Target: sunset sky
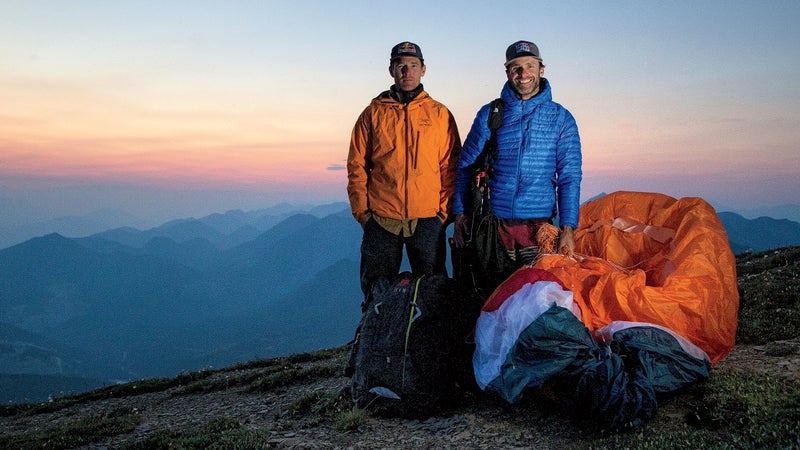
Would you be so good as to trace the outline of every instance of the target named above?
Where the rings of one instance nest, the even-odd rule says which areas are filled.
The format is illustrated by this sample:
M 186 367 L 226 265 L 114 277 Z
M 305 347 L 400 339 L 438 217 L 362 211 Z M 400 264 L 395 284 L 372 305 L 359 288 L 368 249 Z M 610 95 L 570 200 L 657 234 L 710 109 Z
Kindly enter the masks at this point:
M 583 144 L 584 168 L 583 199 L 618 190 L 656 191 L 676 197 L 699 196 L 726 210 L 800 203 L 800 5 L 799 1 L 405 1 L 156 1 L 0 0 L 0 198 L 10 205 L 27 198 L 40 216 L 88 212 L 112 206 L 144 215 L 147 208 L 177 217 L 268 206 L 278 201 L 346 201 L 344 166 L 352 125 L 371 98 L 389 87 L 388 58 L 392 45 L 407 39 L 421 45 L 428 71 L 422 82 L 428 92 L 452 110 L 464 139 L 479 106 L 498 96 L 504 80 L 504 49 L 516 39 L 533 40 L 541 50 L 555 99 L 576 116 Z

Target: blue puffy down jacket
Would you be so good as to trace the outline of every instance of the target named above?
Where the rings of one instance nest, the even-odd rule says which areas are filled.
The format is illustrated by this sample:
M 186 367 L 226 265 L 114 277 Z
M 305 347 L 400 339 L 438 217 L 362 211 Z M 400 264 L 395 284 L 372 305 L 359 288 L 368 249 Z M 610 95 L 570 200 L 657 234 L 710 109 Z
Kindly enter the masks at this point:
M 577 227 L 579 219 L 581 170 L 582 160 L 580 139 L 575 119 L 567 109 L 552 100 L 550 83 L 542 77 L 540 91 L 535 97 L 525 101 L 518 98 L 507 81 L 500 95 L 504 102 L 504 115 L 501 128 L 497 132 L 498 151 L 497 157 L 493 162 L 494 174 L 491 180 L 491 207 L 498 217 L 506 219 L 550 219 L 558 215 L 560 225 Z M 474 164 L 490 135 L 487 122 L 490 103 L 479 110 L 464 144 L 459 161 L 453 210 L 454 214 L 463 213 L 467 199 L 468 183 L 472 182 Z

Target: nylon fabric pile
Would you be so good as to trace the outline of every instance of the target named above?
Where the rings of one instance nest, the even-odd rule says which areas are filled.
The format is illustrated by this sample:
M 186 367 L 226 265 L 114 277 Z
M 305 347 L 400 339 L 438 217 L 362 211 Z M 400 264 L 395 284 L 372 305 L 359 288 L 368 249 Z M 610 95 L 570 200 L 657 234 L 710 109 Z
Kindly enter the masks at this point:
M 472 361 L 478 387 L 497 394 L 512 404 L 521 401 L 526 391 L 550 384 L 582 415 L 591 416 L 610 428 L 636 427 L 651 419 L 657 410 L 659 396 L 708 378 L 711 366 L 733 350 L 739 302 L 734 260 L 725 231 L 712 207 L 699 198 L 676 199 L 660 194 L 618 192 L 583 205 L 580 224 L 575 232 L 578 260 L 558 255 L 545 255 L 531 267 L 522 267 L 501 284 L 485 304 L 476 324 L 476 348 Z

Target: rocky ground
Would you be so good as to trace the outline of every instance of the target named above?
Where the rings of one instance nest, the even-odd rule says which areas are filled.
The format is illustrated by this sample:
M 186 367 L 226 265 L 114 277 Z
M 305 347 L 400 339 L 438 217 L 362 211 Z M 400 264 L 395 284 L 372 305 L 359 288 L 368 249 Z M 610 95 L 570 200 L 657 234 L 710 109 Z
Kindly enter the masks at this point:
M 607 434 L 593 426 L 592 420 L 576 419 L 577 413 L 551 392 L 544 390 L 528 394 L 520 404 L 510 405 L 491 395 L 473 391 L 462 392 L 452 404 L 423 421 L 355 415 L 352 405 L 338 394 L 348 381 L 342 374 L 349 349 L 342 348 L 263 361 L 156 382 L 150 380 L 101 390 L 49 404 L 4 409 L 0 415 L 0 448 L 71 448 L 55 444 L 59 434 L 91 433 L 93 423 L 123 414 L 132 425 L 120 431 L 95 433 L 99 437 L 83 440 L 90 443 L 70 446 L 83 449 L 164 448 L 173 440 L 154 438 L 205 429 L 210 425 L 253 431 L 254 443 L 248 446 L 226 446 L 217 441 L 218 448 L 290 448 L 323 449 L 333 448 L 442 449 L 537 448 L 552 449 L 612 447 Z M 800 382 L 800 248 L 794 248 L 737 258 L 741 299 L 737 345 L 731 353 L 711 369 L 711 378 L 733 374 L 789 380 L 789 385 Z M 713 414 L 713 404 L 691 389 L 661 400 L 655 417 L 635 433 L 647 436 L 679 435 L 702 426 Z M 788 440 L 800 449 L 800 399 L 789 398 Z M 746 416 L 741 423 L 722 424 L 729 430 L 748 425 Z M 21 441 L 24 436 L 46 436 L 45 440 Z M 731 448 L 760 448 L 752 443 Z M 207 444 L 198 443 L 190 448 L 208 448 Z
M 229 388 L 218 388 L 230 380 L 256 380 L 267 375 L 263 367 L 221 371 L 203 379 L 204 385 L 217 388 L 187 393 L 187 386 L 175 386 L 161 391 L 86 402 L 48 413 L 0 418 L 0 434 L 26 432 L 30 433 L 62 423 L 74 422 L 77 418 L 104 415 L 112 411 L 132 409 L 139 417 L 140 423 L 133 433 L 116 435 L 82 447 L 89 449 L 115 449 L 145 438 L 160 430 L 193 430 L 220 418 L 235 419 L 249 429 L 270 429 L 264 443 L 266 448 L 303 448 L 314 449 L 337 448 L 569 448 L 588 445 L 599 436 L 598 431 L 587 431 L 586 424 L 573 421 L 557 400 L 545 394 L 534 394 L 518 405 L 510 405 L 483 393 L 465 393 L 453 406 L 426 420 L 366 417 L 362 424 L 351 430 L 339 429 L 330 417 L 321 420 L 308 410 L 298 411 L 298 404 L 313 393 L 337 393 L 348 381 L 340 376 L 315 377 L 305 382 L 295 383 L 265 392 L 252 392 L 253 382 L 245 384 L 231 382 Z M 800 381 L 800 337 L 793 340 L 759 346 L 740 345 L 713 369 L 712 375 L 729 371 L 753 371 Z M 657 433 L 689 427 L 686 418 L 692 407 L 690 396 L 677 396 L 660 405 L 658 415 L 643 429 L 644 433 Z M 343 349 L 327 357 L 300 364 L 303 368 L 343 366 L 346 353 Z M 795 352 L 770 352 L 775 345 L 793 348 Z

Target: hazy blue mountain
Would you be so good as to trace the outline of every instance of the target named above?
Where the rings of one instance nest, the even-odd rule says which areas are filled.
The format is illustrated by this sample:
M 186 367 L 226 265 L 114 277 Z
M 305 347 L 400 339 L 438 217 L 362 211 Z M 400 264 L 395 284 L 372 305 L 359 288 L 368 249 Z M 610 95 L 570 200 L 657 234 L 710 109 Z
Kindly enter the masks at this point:
M 227 242 L 220 249 L 224 249 L 230 248 L 255 239 L 261 234 L 274 226 L 274 224 L 263 228 L 261 228 L 248 224 L 236 229 L 235 231 L 227 235 Z
M 119 227 L 91 235 L 87 238 L 96 238 L 106 241 L 118 243 L 130 247 L 140 247 L 153 236 L 147 236 L 143 231 L 130 227 Z
M 31 396 L 46 383 L 54 383 L 51 392 L 67 391 L 94 383 L 159 376 L 172 376 L 183 371 L 223 366 L 256 358 L 282 355 L 338 345 L 350 340 L 360 316 L 361 295 L 357 278 L 361 229 L 351 216 L 346 204 L 334 204 L 289 215 L 275 221 L 293 207 L 289 206 L 255 212 L 231 211 L 198 219 L 178 219 L 145 231 L 122 227 L 82 238 L 68 238 L 58 234 L 49 234 L 0 250 L 0 376 L 0 402 L 26 395 L 17 388 L 23 375 L 31 375 Z M 719 213 L 735 253 L 800 244 L 800 223 L 766 218 L 749 220 L 731 212 Z
M 195 321 L 215 316 L 221 307 L 218 300 L 210 297 L 203 290 L 205 278 L 201 272 L 152 256 L 116 252 L 109 254 L 98 253 L 60 235 L 49 235 L 0 251 L 0 307 L 2 322 L 36 333 L 53 342 L 80 349 L 88 360 L 94 361 L 89 370 L 115 368 L 106 378 L 129 378 L 140 370 L 129 365 L 129 358 L 150 343 L 151 352 L 161 344 L 159 330 L 171 327 L 175 321 Z
M 358 283 L 358 261 L 340 260 L 317 274 L 301 286 L 291 291 L 281 299 L 269 305 L 258 305 L 234 315 L 205 321 L 188 328 L 176 328 L 169 344 L 180 348 L 178 353 L 185 357 L 184 367 L 192 363 L 189 358 L 199 361 L 214 367 L 224 367 L 233 363 L 342 345 L 352 339 L 361 314 L 361 293 Z
M 24 208 L 24 203 L 0 196 L 0 208 L 6 215 L 0 218 L 0 249 L 21 243 L 29 239 L 55 233 L 69 237 L 84 237 L 99 234 L 106 239 L 115 240 L 128 246 L 139 247 L 154 237 L 169 236 L 178 242 L 197 237 L 205 238 L 220 248 L 229 248 L 252 239 L 293 214 L 308 213 L 320 218 L 347 208 L 347 203 L 339 202 L 322 205 L 281 203 L 270 207 L 251 211 L 231 210 L 224 213 L 216 213 L 204 217 L 176 219 L 144 232 L 140 230 L 142 221 L 122 210 L 106 208 L 82 216 L 72 215 L 43 220 L 29 220 L 21 223 L 12 221 L 15 216 L 14 212 Z M 199 235 L 197 229 L 192 236 L 180 234 L 180 230 L 170 229 L 184 222 L 197 222 L 208 225 L 221 235 Z M 21 218 L 27 215 L 19 214 Z
M 79 394 L 111 384 L 110 380 L 61 375 L 13 374 L 0 373 L 0 399 L 4 404 L 47 402 L 49 398 L 53 398 Z
M 223 252 L 215 266 L 249 279 L 260 279 L 263 284 L 284 294 L 287 288 L 306 281 L 315 273 L 343 258 L 358 261 L 361 229 L 349 214 L 341 212 L 322 219 L 317 218 L 309 214 L 298 214 L 288 218 L 254 240 Z
M 349 209 L 347 203 L 331 203 L 333 204 L 305 207 L 299 207 L 288 204 L 280 204 L 270 208 L 252 211 L 230 210 L 223 214 L 217 213 L 199 218 L 178 219 L 167 222 L 157 227 L 142 231 L 127 227 L 104 231 L 93 236 L 118 242 L 131 247 L 141 247 L 155 237 L 167 237 L 179 243 L 194 239 L 205 239 L 219 249 L 225 250 L 248 242 L 290 217 L 299 214 L 306 214 L 316 218 L 320 218 Z
M 735 212 L 746 217 L 770 217 L 778 219 L 787 219 L 796 222 L 800 222 L 800 205 L 796 204 L 789 204 L 784 205 L 746 209 Z
M 784 219 L 774 219 L 767 217 L 762 217 L 755 219 L 747 219 L 737 214 L 730 212 L 720 212 L 718 215 L 726 229 L 731 247 L 734 253 L 738 254 L 747 251 L 760 251 L 787 246 L 800 245 L 800 223 Z
M 54 342 L 38 334 L 29 332 L 5 323 L 0 323 L 0 366 L 2 370 L 0 374 L 0 403 L 12 403 L 46 401 L 49 396 L 60 396 L 72 393 L 78 393 L 113 383 L 112 379 L 105 377 L 113 372 L 113 368 L 89 361 L 84 352 L 79 349 Z
M 182 219 L 166 223 L 145 233 L 152 237 L 166 237 L 180 243 L 192 239 L 204 239 L 212 243 L 222 241 L 225 235 L 213 227 L 197 219 Z
M 93 376 L 102 379 L 108 372 L 111 367 L 92 367 L 85 358 L 81 350 L 62 343 L 56 342 L 43 336 L 6 323 L 0 323 L 0 365 L 5 373 L 32 373 L 65 376 Z
M 0 225 L 0 249 L 23 242 L 31 238 L 52 233 L 58 233 L 65 236 L 78 237 L 86 236 L 120 226 L 122 224 L 132 224 L 137 221 L 133 216 L 121 210 L 111 209 L 105 209 L 83 216 L 66 216 L 22 224 L 12 224 Z M 0 211 L 8 212 L 4 208 Z
M 299 348 L 329 348 L 351 340 L 361 315 L 361 305 L 363 298 L 357 278 L 359 264 L 357 260 L 343 259 L 318 272 L 315 276 L 277 302 L 271 311 L 265 311 L 264 319 L 275 324 L 289 321 L 294 317 L 304 317 L 302 326 L 297 329 L 293 338 L 293 345 Z
M 154 256 L 200 270 L 208 270 L 219 253 L 218 248 L 203 238 L 195 238 L 181 242 L 177 242 L 167 237 L 153 237 L 140 249 L 143 254 Z
M 343 211 L 346 211 L 346 214 L 350 215 L 350 207 L 349 203 L 343 202 L 334 203 L 319 205 L 315 206 L 309 209 L 309 213 L 315 216 L 320 217 L 325 217 L 333 214 L 337 214 Z
M 178 243 L 196 239 L 202 239 L 212 243 L 220 244 L 226 240 L 226 236 L 215 228 L 196 219 L 181 219 L 168 222 L 160 226 L 145 231 L 141 231 L 127 227 L 123 228 L 105 231 L 91 236 L 117 242 L 130 247 L 142 247 L 155 238 L 168 238 Z
M 190 221 L 171 222 L 159 229 L 179 233 L 171 237 L 154 235 L 139 248 L 97 237 L 70 239 L 54 233 L 0 250 L 0 325 L 7 326 L 0 342 L 0 374 L 55 375 L 64 379 L 123 380 L 157 376 L 173 376 L 182 371 L 238 362 L 245 358 L 275 356 L 343 343 L 350 339 L 360 314 L 360 292 L 358 284 L 358 252 L 361 230 L 347 211 L 321 218 L 308 214 L 290 216 L 253 240 L 222 252 L 204 237 L 185 237 L 208 232 L 209 225 Z M 56 378 L 36 378 L 38 383 Z M 0 393 L 6 391 L 0 378 Z
M 254 220 L 252 212 L 247 213 L 240 209 L 235 210 L 230 210 L 224 213 L 215 213 L 204 217 L 198 220 L 224 234 L 232 234 L 237 230 L 252 223 Z M 271 216 L 274 217 L 282 217 L 282 215 Z

